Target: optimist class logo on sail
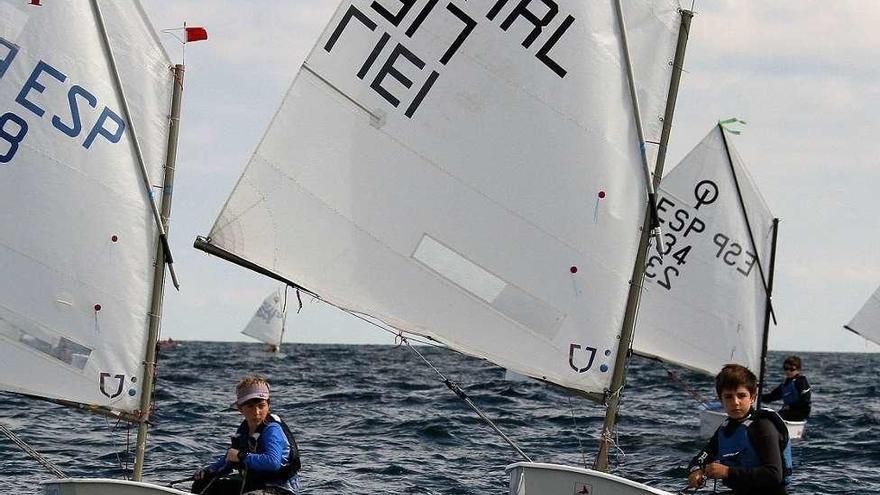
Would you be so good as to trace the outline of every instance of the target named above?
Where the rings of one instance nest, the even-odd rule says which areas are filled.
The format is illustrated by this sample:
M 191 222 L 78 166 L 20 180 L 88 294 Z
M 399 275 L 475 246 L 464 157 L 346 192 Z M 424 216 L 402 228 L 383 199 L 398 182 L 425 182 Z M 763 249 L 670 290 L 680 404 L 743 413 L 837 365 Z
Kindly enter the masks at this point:
M 26 60 L 19 46 L 0 36 L 0 94 L 14 95 L 9 102 L 2 102 L 7 111 L 0 114 L 0 164 L 6 164 L 13 161 L 22 144 L 26 142 L 31 125 L 36 125 L 40 122 L 51 123 L 52 130 L 77 141 L 88 151 L 97 141 L 104 140 L 110 143 L 118 143 L 125 132 L 126 126 L 119 113 L 102 104 L 93 91 L 67 78 L 68 71 L 43 60 L 33 61 Z
M 412 118 L 440 77 L 443 70 L 453 59 L 482 23 L 492 23 L 506 33 L 513 46 L 534 54 L 535 61 L 560 79 L 566 76 L 568 70 L 553 58 L 551 51 L 575 21 L 573 15 L 563 14 L 553 0 L 523 0 L 508 6 L 509 0 L 496 0 L 482 18 L 466 13 L 474 8 L 463 2 L 449 2 L 438 7 L 438 1 L 399 0 L 390 8 L 378 0 L 359 8 L 354 2 L 338 16 L 338 21 L 331 24 L 330 33 L 322 48 L 327 54 L 345 53 L 354 63 L 348 71 L 367 84 L 370 89 L 395 108 L 403 106 L 405 117 Z M 314 73 L 354 101 L 353 97 L 330 82 L 331 76 Z M 309 58 L 304 68 L 313 72 Z M 516 30 L 527 33 L 523 40 Z M 403 36 L 397 35 L 403 29 Z

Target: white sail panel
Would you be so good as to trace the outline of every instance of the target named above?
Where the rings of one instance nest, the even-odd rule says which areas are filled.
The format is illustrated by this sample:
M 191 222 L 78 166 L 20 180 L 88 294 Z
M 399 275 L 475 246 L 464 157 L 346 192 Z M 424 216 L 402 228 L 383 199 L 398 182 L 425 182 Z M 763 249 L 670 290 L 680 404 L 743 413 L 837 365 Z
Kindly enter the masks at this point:
M 398 329 L 431 337 L 459 351 L 482 357 L 521 373 L 584 391 L 602 393 L 609 383 L 645 206 L 644 174 L 612 2 L 560 1 L 542 30 L 532 26 L 515 2 L 416 2 L 411 5 L 365 1 L 343 2 L 300 71 L 272 123 L 210 233 L 211 243 L 306 287 L 333 304 L 376 317 Z M 643 15 L 630 26 L 672 46 L 678 30 L 677 2 L 642 2 L 638 5 L 665 15 Z M 645 100 L 665 99 L 672 69 L 665 62 L 638 73 Z M 663 107 L 663 102 L 648 101 L 647 108 Z
M 621 4 L 627 24 L 628 40 L 641 113 L 644 138 L 650 143 L 660 143 L 672 68 L 681 16 L 679 12 L 680 6 L 671 2 L 654 2 L 647 0 L 623 0 Z M 658 147 L 650 145 L 646 147 L 648 162 L 652 171 L 657 157 Z M 658 23 L 668 27 L 668 31 L 658 34 Z M 657 74 L 664 74 L 660 85 L 657 79 Z
M 283 289 L 279 288 L 268 295 L 264 300 L 251 319 L 246 327 L 241 333 L 254 338 L 260 341 L 271 345 L 280 346 L 282 340 L 285 320 L 284 296 Z
M 660 183 L 658 205 L 663 232 L 662 259 L 653 245 L 650 251 L 634 343 L 635 352 L 712 374 L 716 374 L 725 363 L 738 363 L 758 372 L 765 316 L 766 292 L 762 277 L 768 277 L 772 239 L 773 218 L 754 182 L 729 140 L 725 143 L 722 126 L 717 126 Z M 734 178 L 734 171 L 736 176 L 756 245 L 752 245 Z
M 849 323 L 846 328 L 871 341 L 880 344 L 880 288 L 878 288 L 871 296 L 860 310 Z
M 131 412 L 138 408 L 157 233 L 133 149 L 131 124 L 125 123 L 122 103 L 111 73 L 106 49 L 91 2 L 46 2 L 41 7 L 15 0 L 0 0 L 0 216 L 0 346 L 0 389 Z M 170 64 L 138 2 L 99 1 L 107 31 L 150 176 L 160 180 L 167 134 L 171 89 Z

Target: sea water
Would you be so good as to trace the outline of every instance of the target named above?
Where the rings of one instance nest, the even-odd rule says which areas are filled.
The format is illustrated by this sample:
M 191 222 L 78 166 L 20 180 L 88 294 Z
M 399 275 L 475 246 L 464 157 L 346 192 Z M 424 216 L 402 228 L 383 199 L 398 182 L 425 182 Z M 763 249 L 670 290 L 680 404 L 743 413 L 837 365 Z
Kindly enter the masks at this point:
M 202 342 L 182 342 L 179 347 L 161 351 L 154 417 L 145 474 L 147 480 L 164 483 L 183 478 L 223 453 L 241 417 L 230 408 L 235 383 L 244 375 L 261 374 L 272 383 L 272 409 L 290 424 L 302 450 L 302 494 L 388 494 L 505 495 L 508 488 L 503 466 L 521 459 L 442 383 L 439 375 L 406 347 L 284 344 L 282 358 L 273 358 L 261 344 Z M 805 372 L 813 388 L 813 410 L 804 440 L 794 443 L 795 469 L 792 494 L 833 494 L 880 493 L 880 397 L 877 383 L 880 354 L 801 353 Z M 503 368 L 436 347 L 417 347 L 443 373 L 461 386 L 476 404 L 535 461 L 581 466 L 593 464 L 603 408 L 543 383 L 505 381 Z M 636 357 L 631 362 L 612 457 L 613 473 L 674 492 L 684 489 L 685 465 L 706 441 L 698 435 L 697 403 L 680 382 L 707 398 L 713 398 L 711 378 Z M 121 478 L 130 472 L 136 431 L 124 423 L 9 394 L 0 394 L 0 420 L 70 476 Z M 5 494 L 39 494 L 36 482 L 52 476 L 5 437 L 0 436 L 0 480 Z M 781 363 L 787 353 L 772 352 L 769 361 L 769 384 L 782 379 Z M 672 380 L 666 370 L 672 370 L 681 380 Z M 187 491 L 187 482 L 176 486 Z

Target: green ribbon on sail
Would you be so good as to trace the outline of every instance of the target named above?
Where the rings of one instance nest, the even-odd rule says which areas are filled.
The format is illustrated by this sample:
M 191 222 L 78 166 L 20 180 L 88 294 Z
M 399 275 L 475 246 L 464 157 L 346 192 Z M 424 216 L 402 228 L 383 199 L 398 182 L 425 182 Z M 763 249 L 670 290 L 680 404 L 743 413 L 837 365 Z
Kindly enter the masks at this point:
M 719 121 L 719 125 L 732 134 L 738 135 L 741 134 L 741 130 L 736 129 L 732 128 L 732 125 L 737 124 L 747 125 L 748 124 L 744 121 L 734 117 L 735 118 L 731 118 Z

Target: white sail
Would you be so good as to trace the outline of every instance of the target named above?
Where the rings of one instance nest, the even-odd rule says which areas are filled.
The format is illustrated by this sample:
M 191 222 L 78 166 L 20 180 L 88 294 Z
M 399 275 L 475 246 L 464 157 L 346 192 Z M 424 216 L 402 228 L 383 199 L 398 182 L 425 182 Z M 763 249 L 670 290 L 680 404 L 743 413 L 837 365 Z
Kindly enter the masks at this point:
M 112 50 L 149 176 L 160 180 L 166 143 L 171 89 L 170 62 L 137 1 L 99 1 L 110 45 L 106 46 L 91 1 L 46 2 L 38 7 L 19 0 L 0 0 L 0 191 L 0 386 L 4 390 L 129 412 L 137 410 L 140 397 L 157 232 L 134 148 L 131 125 L 125 124 L 123 106 L 108 57 Z
M 251 319 L 246 327 L 241 333 L 254 338 L 264 343 L 276 346 L 280 346 L 283 335 L 285 319 L 284 296 L 284 288 L 279 288 L 268 295 L 264 300 Z
M 613 2 L 569 0 L 546 12 L 544 28 L 536 28 L 526 16 L 524 2 L 419 2 L 383 7 L 384 3 L 362 0 L 342 3 L 301 69 L 268 130 L 209 234 L 211 244 L 309 289 L 335 305 L 371 315 L 400 330 L 428 336 L 459 351 L 487 359 L 518 372 L 586 392 L 602 393 L 609 383 L 645 206 L 645 179 Z M 679 22 L 677 1 L 633 1 L 625 9 L 648 141 L 658 141 Z
M 880 288 L 878 288 L 871 296 L 860 310 L 849 323 L 845 328 L 875 343 L 880 344 Z
M 738 363 L 759 371 L 766 302 L 764 277 L 768 277 L 773 230 L 773 217 L 741 159 L 719 124 L 661 182 L 658 205 L 663 231 L 662 260 L 655 245 L 650 251 L 633 348 L 636 353 L 657 358 L 715 375 L 725 363 Z M 747 214 L 756 246 L 752 244 L 745 217 Z M 738 194 L 739 189 L 745 207 L 745 213 Z

